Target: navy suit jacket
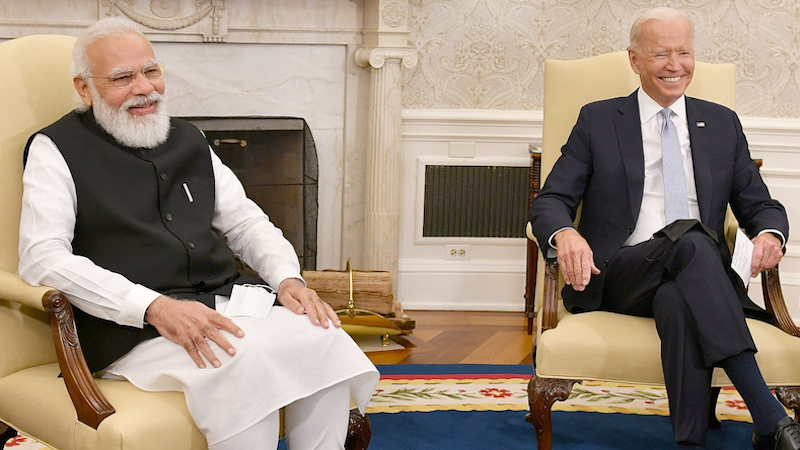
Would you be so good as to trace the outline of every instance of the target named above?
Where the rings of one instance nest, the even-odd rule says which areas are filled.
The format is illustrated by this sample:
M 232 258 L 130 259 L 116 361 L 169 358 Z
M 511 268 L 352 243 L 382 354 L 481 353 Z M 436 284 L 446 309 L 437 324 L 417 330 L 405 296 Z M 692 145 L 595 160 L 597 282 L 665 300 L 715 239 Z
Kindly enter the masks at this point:
M 591 103 L 582 108 L 575 126 L 543 188 L 531 205 L 530 220 L 536 238 L 545 253 L 550 249 L 548 240 L 555 231 L 573 225 L 578 207 L 582 204 L 578 230 L 592 248 L 596 265 L 602 273 L 592 278 L 584 291 L 578 292 L 567 285 L 563 292 L 565 306 L 571 311 L 598 309 L 601 303 L 606 265 L 615 252 L 622 246 L 636 226 L 644 191 L 644 155 L 638 101 L 636 92 L 628 96 Z M 788 240 L 788 220 L 783 206 L 771 197 L 750 154 L 740 122 L 735 112 L 723 106 L 694 98 L 686 97 L 686 107 L 698 202 L 702 222 L 720 237 L 719 250 L 726 267 L 730 266 L 731 254 L 724 240 L 724 220 L 729 203 L 741 227 L 752 237 L 764 229 L 779 229 Z M 745 308 L 762 311 L 742 294 Z M 738 282 L 729 270 L 733 284 Z

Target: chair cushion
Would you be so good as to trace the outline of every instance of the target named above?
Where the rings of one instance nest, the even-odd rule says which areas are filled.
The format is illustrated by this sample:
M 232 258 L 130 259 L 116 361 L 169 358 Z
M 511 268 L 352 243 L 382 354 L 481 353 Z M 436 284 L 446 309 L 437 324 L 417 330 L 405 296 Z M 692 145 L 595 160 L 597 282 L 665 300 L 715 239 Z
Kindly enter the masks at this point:
M 636 317 L 600 311 L 577 314 L 570 314 L 561 308 L 558 326 L 538 336 L 536 346 L 536 374 L 542 378 L 585 379 L 659 385 L 664 384 L 660 358 L 660 342 L 653 319 Z M 748 326 L 759 350 L 756 357 L 765 379 L 770 386 L 800 386 L 800 339 L 789 335 L 776 327 L 757 320 L 747 319 Z M 715 369 L 712 382 L 714 386 L 731 386 L 730 382 L 721 369 Z
M 27 369 L 0 379 L 0 419 L 21 432 L 29 435 L 49 446 L 61 450 L 81 450 L 92 449 L 117 450 L 172 450 L 176 449 L 207 450 L 206 440 L 194 424 L 188 412 L 183 395 L 178 392 L 153 393 L 142 391 L 126 381 L 97 380 L 100 389 L 117 411 L 101 423 L 97 431 L 79 422 L 63 381 L 59 376 L 58 364 L 48 364 Z

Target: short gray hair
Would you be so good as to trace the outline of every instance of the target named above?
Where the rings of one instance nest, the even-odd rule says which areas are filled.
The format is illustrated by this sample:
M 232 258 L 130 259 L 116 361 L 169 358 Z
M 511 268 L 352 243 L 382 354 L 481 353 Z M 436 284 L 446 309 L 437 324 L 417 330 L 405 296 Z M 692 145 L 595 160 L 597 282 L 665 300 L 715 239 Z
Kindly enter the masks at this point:
M 630 31 L 630 44 L 629 49 L 636 51 L 640 47 L 641 31 L 642 25 L 649 20 L 657 19 L 655 20 L 674 21 L 685 20 L 689 25 L 692 35 L 692 41 L 694 38 L 694 27 L 692 22 L 682 11 L 666 7 L 657 7 L 645 11 L 640 14 L 634 22 Z
M 84 78 L 88 77 L 93 67 L 93 63 L 88 56 L 87 51 L 88 47 L 94 43 L 108 37 L 130 34 L 138 34 L 144 36 L 132 23 L 118 18 L 110 17 L 101 20 L 93 24 L 84 30 L 76 40 L 72 53 L 73 57 L 72 72 L 74 77 L 80 77 Z

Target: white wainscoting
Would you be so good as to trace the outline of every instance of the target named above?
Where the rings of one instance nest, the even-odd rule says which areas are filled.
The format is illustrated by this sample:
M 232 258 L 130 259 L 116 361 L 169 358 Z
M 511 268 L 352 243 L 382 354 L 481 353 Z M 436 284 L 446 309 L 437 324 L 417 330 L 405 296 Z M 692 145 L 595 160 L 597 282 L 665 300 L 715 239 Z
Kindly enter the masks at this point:
M 529 161 L 528 145 L 541 146 L 542 111 L 460 110 L 404 110 L 402 115 L 403 161 L 403 196 L 399 270 L 396 281 L 398 298 L 407 309 L 521 311 L 524 307 L 525 259 L 525 239 L 458 238 L 423 238 L 421 232 L 424 164 L 463 165 L 527 165 Z M 741 118 L 749 141 L 752 157 L 763 159 L 762 174 L 773 195 L 785 205 L 792 225 L 800 224 L 800 119 Z M 800 239 L 797 231 L 790 238 L 786 256 L 781 265 L 781 277 L 788 306 L 796 322 L 800 323 Z M 449 258 L 449 249 L 467 247 L 469 258 L 457 259 Z M 751 295 L 757 302 L 761 301 L 760 280 L 755 278 L 751 284 Z

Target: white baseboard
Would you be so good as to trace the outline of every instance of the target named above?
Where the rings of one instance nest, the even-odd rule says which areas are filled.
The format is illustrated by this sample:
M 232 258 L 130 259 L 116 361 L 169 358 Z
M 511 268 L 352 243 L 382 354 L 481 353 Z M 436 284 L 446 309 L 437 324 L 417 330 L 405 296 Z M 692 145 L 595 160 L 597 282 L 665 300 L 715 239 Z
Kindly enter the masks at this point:
M 504 273 L 495 269 L 483 272 L 474 271 L 473 269 L 444 271 L 405 271 L 401 269 L 398 275 L 398 298 L 404 309 L 419 310 L 503 311 L 523 312 L 525 307 L 524 294 L 525 276 L 524 269 Z

